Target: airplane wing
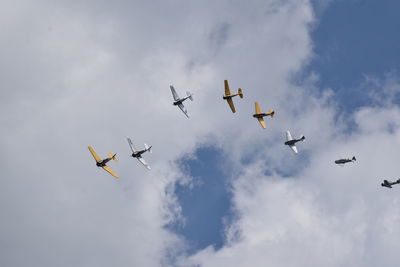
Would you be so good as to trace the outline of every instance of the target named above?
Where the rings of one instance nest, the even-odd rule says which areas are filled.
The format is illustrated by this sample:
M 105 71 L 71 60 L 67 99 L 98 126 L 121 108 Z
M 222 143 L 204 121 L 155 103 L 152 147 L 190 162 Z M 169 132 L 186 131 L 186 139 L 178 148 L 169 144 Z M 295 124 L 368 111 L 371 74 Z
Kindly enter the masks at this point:
M 297 154 L 298 152 L 297 147 L 295 145 L 291 145 L 290 147 L 294 152 L 295 153 Z
M 261 109 L 258 102 L 255 102 L 255 113 L 258 114 L 262 113 L 261 110 Z
M 234 104 L 232 98 L 228 98 L 227 101 L 233 113 L 235 113 L 236 112 Z
M 120 178 L 119 177 L 111 168 L 107 166 L 105 166 L 101 167 L 109 173 L 116 178 Z
M 266 124 L 263 118 L 258 118 L 258 120 L 262 127 L 263 128 L 265 129 L 266 128 Z
M 225 90 L 225 95 L 228 96 L 230 95 L 230 91 L 228 81 L 226 80 L 224 80 Z
M 137 158 L 139 161 L 140 162 L 149 170 L 152 169 L 150 167 L 142 157 L 139 157 Z
M 94 150 L 91 146 L 88 146 L 88 148 L 92 155 L 96 161 L 96 162 L 100 162 L 101 160 L 101 159 Z
M 176 102 L 179 98 L 179 97 L 173 86 L 171 84 L 170 88 L 174 99 Z
M 178 105 L 178 106 L 187 117 L 189 118 L 188 113 L 187 115 L 187 111 L 184 105 L 182 103 Z
M 132 142 L 130 138 L 128 137 L 127 136 L 127 140 L 131 149 L 133 153 L 136 153 L 137 151 L 134 147 Z
M 286 131 L 287 142 L 288 141 L 294 140 L 293 139 L 291 135 L 290 131 Z

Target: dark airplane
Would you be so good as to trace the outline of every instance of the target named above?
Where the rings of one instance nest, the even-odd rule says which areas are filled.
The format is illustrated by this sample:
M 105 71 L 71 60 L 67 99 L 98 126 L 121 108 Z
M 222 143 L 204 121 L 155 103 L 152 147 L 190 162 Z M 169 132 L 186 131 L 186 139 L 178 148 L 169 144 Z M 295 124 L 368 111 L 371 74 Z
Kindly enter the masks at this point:
M 356 159 L 353 155 L 352 159 L 341 159 L 335 160 L 335 163 L 338 164 L 345 164 L 347 163 L 356 161 Z
M 305 136 L 302 136 L 298 139 L 293 139 L 291 135 L 290 131 L 286 131 L 286 133 L 287 141 L 283 144 L 288 145 L 297 155 L 298 151 L 297 148 L 295 144 L 300 141 L 304 141 L 305 140 Z
M 392 185 L 399 184 L 400 184 L 400 179 L 396 180 L 398 181 L 393 182 L 389 182 L 386 180 L 385 179 L 381 185 L 383 187 L 392 188 Z

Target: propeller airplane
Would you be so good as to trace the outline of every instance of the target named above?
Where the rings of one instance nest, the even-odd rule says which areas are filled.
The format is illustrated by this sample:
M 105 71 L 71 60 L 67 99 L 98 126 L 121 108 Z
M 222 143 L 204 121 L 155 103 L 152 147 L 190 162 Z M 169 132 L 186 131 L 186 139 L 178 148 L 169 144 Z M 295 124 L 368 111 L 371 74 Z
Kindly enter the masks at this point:
M 148 152 L 152 153 L 151 150 L 152 146 L 147 146 L 149 145 L 145 144 L 144 143 L 145 149 L 141 150 L 137 150 L 133 145 L 133 143 L 129 137 L 127 137 L 127 140 L 132 152 L 131 157 L 137 158 L 140 163 L 142 163 L 148 170 L 152 169 L 150 167 L 142 157 L 142 154 L 146 152 Z
M 224 100 L 228 100 L 227 101 L 233 113 L 237 112 L 236 111 L 232 98 L 238 95 L 241 97 L 239 98 L 243 98 L 243 93 L 241 88 L 238 88 L 238 93 L 231 94 L 228 82 L 228 80 L 224 80 L 225 90 L 225 94 L 223 97 Z
M 302 136 L 298 139 L 293 139 L 291 135 L 290 131 L 286 131 L 286 134 L 287 140 L 284 144 L 289 146 L 294 152 L 295 153 L 297 154 L 298 152 L 297 148 L 295 144 L 300 141 L 304 141 L 305 140 L 305 136 Z
M 263 117 L 267 116 L 271 116 L 271 118 L 273 118 L 275 114 L 274 110 L 271 109 L 267 112 L 269 113 L 262 113 L 258 102 L 255 102 L 255 114 L 253 114 L 253 117 L 258 119 L 259 123 L 260 123 L 261 127 L 265 129 L 266 127 L 266 125 Z
M 116 178 L 119 178 L 119 176 L 109 167 L 105 164 L 111 160 L 118 161 L 117 157 L 116 159 L 116 154 L 112 154 L 111 152 L 108 152 L 109 157 L 104 159 L 101 159 L 90 145 L 88 148 L 94 158 L 96 162 L 96 166 L 99 167 L 101 167 L 109 173 Z
M 399 184 L 400 184 L 400 179 L 396 180 L 398 181 L 390 182 L 386 180 L 385 179 L 381 185 L 383 187 L 392 188 L 392 185 Z
M 170 87 L 174 100 L 173 105 L 178 106 L 186 116 L 188 119 L 189 117 L 187 110 L 183 104 L 183 102 L 187 99 L 191 99 L 189 100 L 193 101 L 193 93 L 192 95 L 189 91 L 185 92 L 187 93 L 187 96 L 182 98 L 179 97 L 173 85 L 170 85 Z
M 338 164 L 345 164 L 351 162 L 355 162 L 356 160 L 355 156 L 353 156 L 352 159 L 341 159 L 335 160 L 335 163 Z

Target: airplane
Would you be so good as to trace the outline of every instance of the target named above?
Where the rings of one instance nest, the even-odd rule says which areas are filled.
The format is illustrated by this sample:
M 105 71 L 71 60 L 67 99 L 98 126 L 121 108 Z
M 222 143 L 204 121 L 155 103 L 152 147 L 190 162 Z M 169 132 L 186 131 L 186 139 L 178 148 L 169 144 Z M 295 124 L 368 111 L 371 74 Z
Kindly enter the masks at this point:
M 263 117 L 267 116 L 271 116 L 271 118 L 273 118 L 275 113 L 271 108 L 268 112 L 269 113 L 262 113 L 258 102 L 255 102 L 255 112 L 257 113 L 253 114 L 254 119 L 255 118 L 257 118 L 263 129 L 264 128 L 265 130 L 266 126 L 265 122 L 263 118 Z
M 300 141 L 304 141 L 305 140 L 305 136 L 302 136 L 298 139 L 293 139 L 291 135 L 290 131 L 286 131 L 286 134 L 287 140 L 284 144 L 289 146 L 294 152 L 295 153 L 297 154 L 298 152 L 297 148 L 295 144 L 296 143 Z
M 137 158 L 139 162 L 141 162 L 148 170 L 152 169 L 150 167 L 142 157 L 142 154 L 148 151 L 148 152 L 152 153 L 151 150 L 152 146 L 149 147 L 147 144 L 144 144 L 145 148 L 144 150 L 139 150 L 139 151 L 135 149 L 131 140 L 128 136 L 127 139 L 127 140 L 132 151 L 132 153 L 131 157 Z
M 356 160 L 355 156 L 353 156 L 352 159 L 341 159 L 335 160 L 335 163 L 338 164 L 345 164 L 351 162 L 355 162 Z
M 224 80 L 225 90 L 225 95 L 223 97 L 224 100 L 228 100 L 227 101 L 233 113 L 235 113 L 236 112 L 234 104 L 232 98 L 238 95 L 241 97 L 239 98 L 243 98 L 243 93 L 241 88 L 238 88 L 238 93 L 231 94 L 228 82 L 228 80 Z
M 383 180 L 385 181 L 380 185 L 383 187 L 392 188 L 392 185 L 399 184 L 400 184 L 400 179 L 397 179 L 399 180 L 392 182 L 388 182 L 387 180 Z
M 119 178 L 119 176 L 110 168 L 105 164 L 111 160 L 118 161 L 117 157 L 116 159 L 116 154 L 113 155 L 111 152 L 108 152 L 109 157 L 105 159 L 101 159 L 90 145 L 88 148 L 92 155 L 96 161 L 96 165 L 97 167 L 101 167 L 109 173 L 116 178 Z
M 173 85 L 170 85 L 170 87 L 174 100 L 173 105 L 178 106 L 186 116 L 188 119 L 189 117 L 187 111 L 183 103 L 186 99 L 191 99 L 189 100 L 193 101 L 193 94 L 187 91 L 187 96 L 183 98 L 180 98 L 176 92 L 175 87 L 174 89 Z

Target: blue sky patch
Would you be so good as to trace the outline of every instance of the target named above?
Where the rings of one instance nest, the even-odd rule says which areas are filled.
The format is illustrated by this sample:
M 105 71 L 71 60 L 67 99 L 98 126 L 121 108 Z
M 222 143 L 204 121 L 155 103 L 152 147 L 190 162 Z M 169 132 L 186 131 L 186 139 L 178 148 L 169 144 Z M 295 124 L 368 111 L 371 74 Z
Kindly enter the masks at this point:
M 368 95 L 368 89 L 361 86 L 365 79 L 364 75 L 374 76 L 382 79 L 387 72 L 400 69 L 400 53 L 398 53 L 400 38 L 398 31 L 400 24 L 398 13 L 400 9 L 400 1 L 394 0 L 386 0 L 382 1 L 370 0 L 339 0 L 331 2 L 327 9 L 322 13 L 317 26 L 312 35 L 316 57 L 307 69 L 316 73 L 320 76 L 318 87 L 325 88 L 330 88 L 335 92 L 335 96 L 343 109 L 347 111 L 352 111 L 362 106 L 371 104 Z
M 224 240 L 223 234 L 225 222 L 230 220 L 232 215 L 230 209 L 231 204 L 230 199 L 231 195 L 229 191 L 229 177 L 225 174 L 223 155 L 222 151 L 213 147 L 208 147 L 204 148 L 200 148 L 195 152 L 195 159 L 183 160 L 181 164 L 188 170 L 188 174 L 195 179 L 194 188 L 178 184 L 176 186 L 175 193 L 182 208 L 182 213 L 186 221 L 185 225 L 178 223 L 169 226 L 172 230 L 185 237 L 190 245 L 189 254 L 193 253 L 210 245 L 217 249 L 222 247 Z

